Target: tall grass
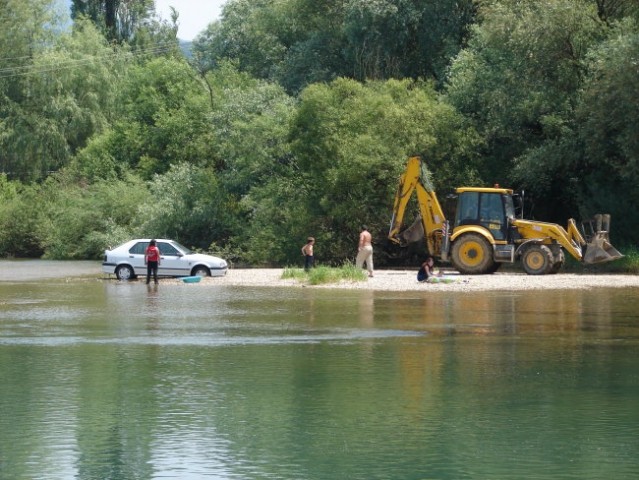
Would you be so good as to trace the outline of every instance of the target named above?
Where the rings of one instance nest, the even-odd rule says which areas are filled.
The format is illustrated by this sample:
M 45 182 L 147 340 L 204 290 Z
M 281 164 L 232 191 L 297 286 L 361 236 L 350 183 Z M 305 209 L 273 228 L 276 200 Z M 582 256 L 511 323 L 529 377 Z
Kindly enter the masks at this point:
M 625 246 L 618 249 L 625 257 L 609 262 L 591 265 L 587 265 L 579 262 L 566 253 L 566 262 L 561 271 L 567 273 L 576 273 L 595 274 L 599 273 L 620 274 L 635 274 L 639 273 L 639 249 L 634 246 Z
M 282 279 L 295 279 L 301 282 L 306 282 L 311 285 L 316 285 L 336 283 L 343 281 L 350 281 L 352 282 L 363 281 L 367 278 L 364 270 L 356 267 L 352 264 L 348 263 L 338 267 L 319 266 L 306 271 L 300 268 L 285 268 L 282 274 Z
M 623 258 L 614 261 L 599 265 L 600 271 L 612 273 L 628 273 L 635 274 L 639 273 L 639 249 L 635 246 L 627 246 L 619 248 L 619 250 L 624 256 Z

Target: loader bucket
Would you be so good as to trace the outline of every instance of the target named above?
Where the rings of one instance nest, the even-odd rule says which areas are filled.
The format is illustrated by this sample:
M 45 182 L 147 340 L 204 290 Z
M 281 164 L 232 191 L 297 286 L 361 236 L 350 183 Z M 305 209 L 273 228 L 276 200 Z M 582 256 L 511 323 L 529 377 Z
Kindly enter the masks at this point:
M 612 246 L 609 240 L 610 215 L 599 215 L 595 216 L 596 230 L 587 243 L 585 248 L 585 252 L 583 256 L 583 263 L 588 264 L 593 264 L 602 263 L 615 260 L 624 256 Z

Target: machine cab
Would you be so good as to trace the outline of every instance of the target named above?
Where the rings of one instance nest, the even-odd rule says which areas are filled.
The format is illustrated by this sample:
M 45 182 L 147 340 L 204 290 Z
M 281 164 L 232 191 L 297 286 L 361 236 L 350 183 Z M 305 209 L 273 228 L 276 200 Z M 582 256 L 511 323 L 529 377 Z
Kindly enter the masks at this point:
M 509 221 L 515 219 L 515 211 L 512 190 L 499 188 L 460 188 L 456 190 L 458 196 L 454 227 L 466 225 L 479 225 L 489 230 L 496 241 L 503 241 L 507 240 Z

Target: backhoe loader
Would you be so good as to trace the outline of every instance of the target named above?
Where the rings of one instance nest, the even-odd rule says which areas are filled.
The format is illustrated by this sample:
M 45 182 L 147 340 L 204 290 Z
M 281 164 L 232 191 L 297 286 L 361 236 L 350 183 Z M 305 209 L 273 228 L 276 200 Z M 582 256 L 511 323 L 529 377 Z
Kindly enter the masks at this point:
M 581 233 L 573 219 L 569 219 L 566 229 L 557 224 L 521 219 L 516 216 L 513 190 L 496 186 L 492 188 L 464 187 L 456 188 L 457 202 L 453 228 L 445 217 L 429 177 L 419 157 L 411 157 L 401 178 L 394 203 L 393 213 L 388 239 L 401 245 L 424 239 L 429 253 L 445 262 L 450 262 L 462 274 L 493 274 L 502 264 L 520 261 L 526 273 L 533 275 L 553 274 L 559 271 L 565 262 L 565 251 L 584 264 L 596 264 L 614 260 L 624 256 L 610 244 L 609 235 L 610 215 L 597 215 L 589 222 L 591 234 Z M 405 211 L 414 190 L 416 192 L 420 215 L 410 227 L 402 230 Z

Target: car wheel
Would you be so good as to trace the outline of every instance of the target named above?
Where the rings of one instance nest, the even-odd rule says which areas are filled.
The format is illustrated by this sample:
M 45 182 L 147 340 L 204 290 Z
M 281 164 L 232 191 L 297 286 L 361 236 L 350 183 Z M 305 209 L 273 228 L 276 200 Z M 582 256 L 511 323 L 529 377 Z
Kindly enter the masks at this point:
M 118 280 L 130 280 L 136 277 L 135 276 L 133 269 L 128 265 L 121 265 L 116 268 L 115 273 Z
M 203 266 L 198 266 L 196 267 L 195 267 L 192 273 L 193 276 L 205 277 L 210 276 L 210 271 L 207 267 Z

